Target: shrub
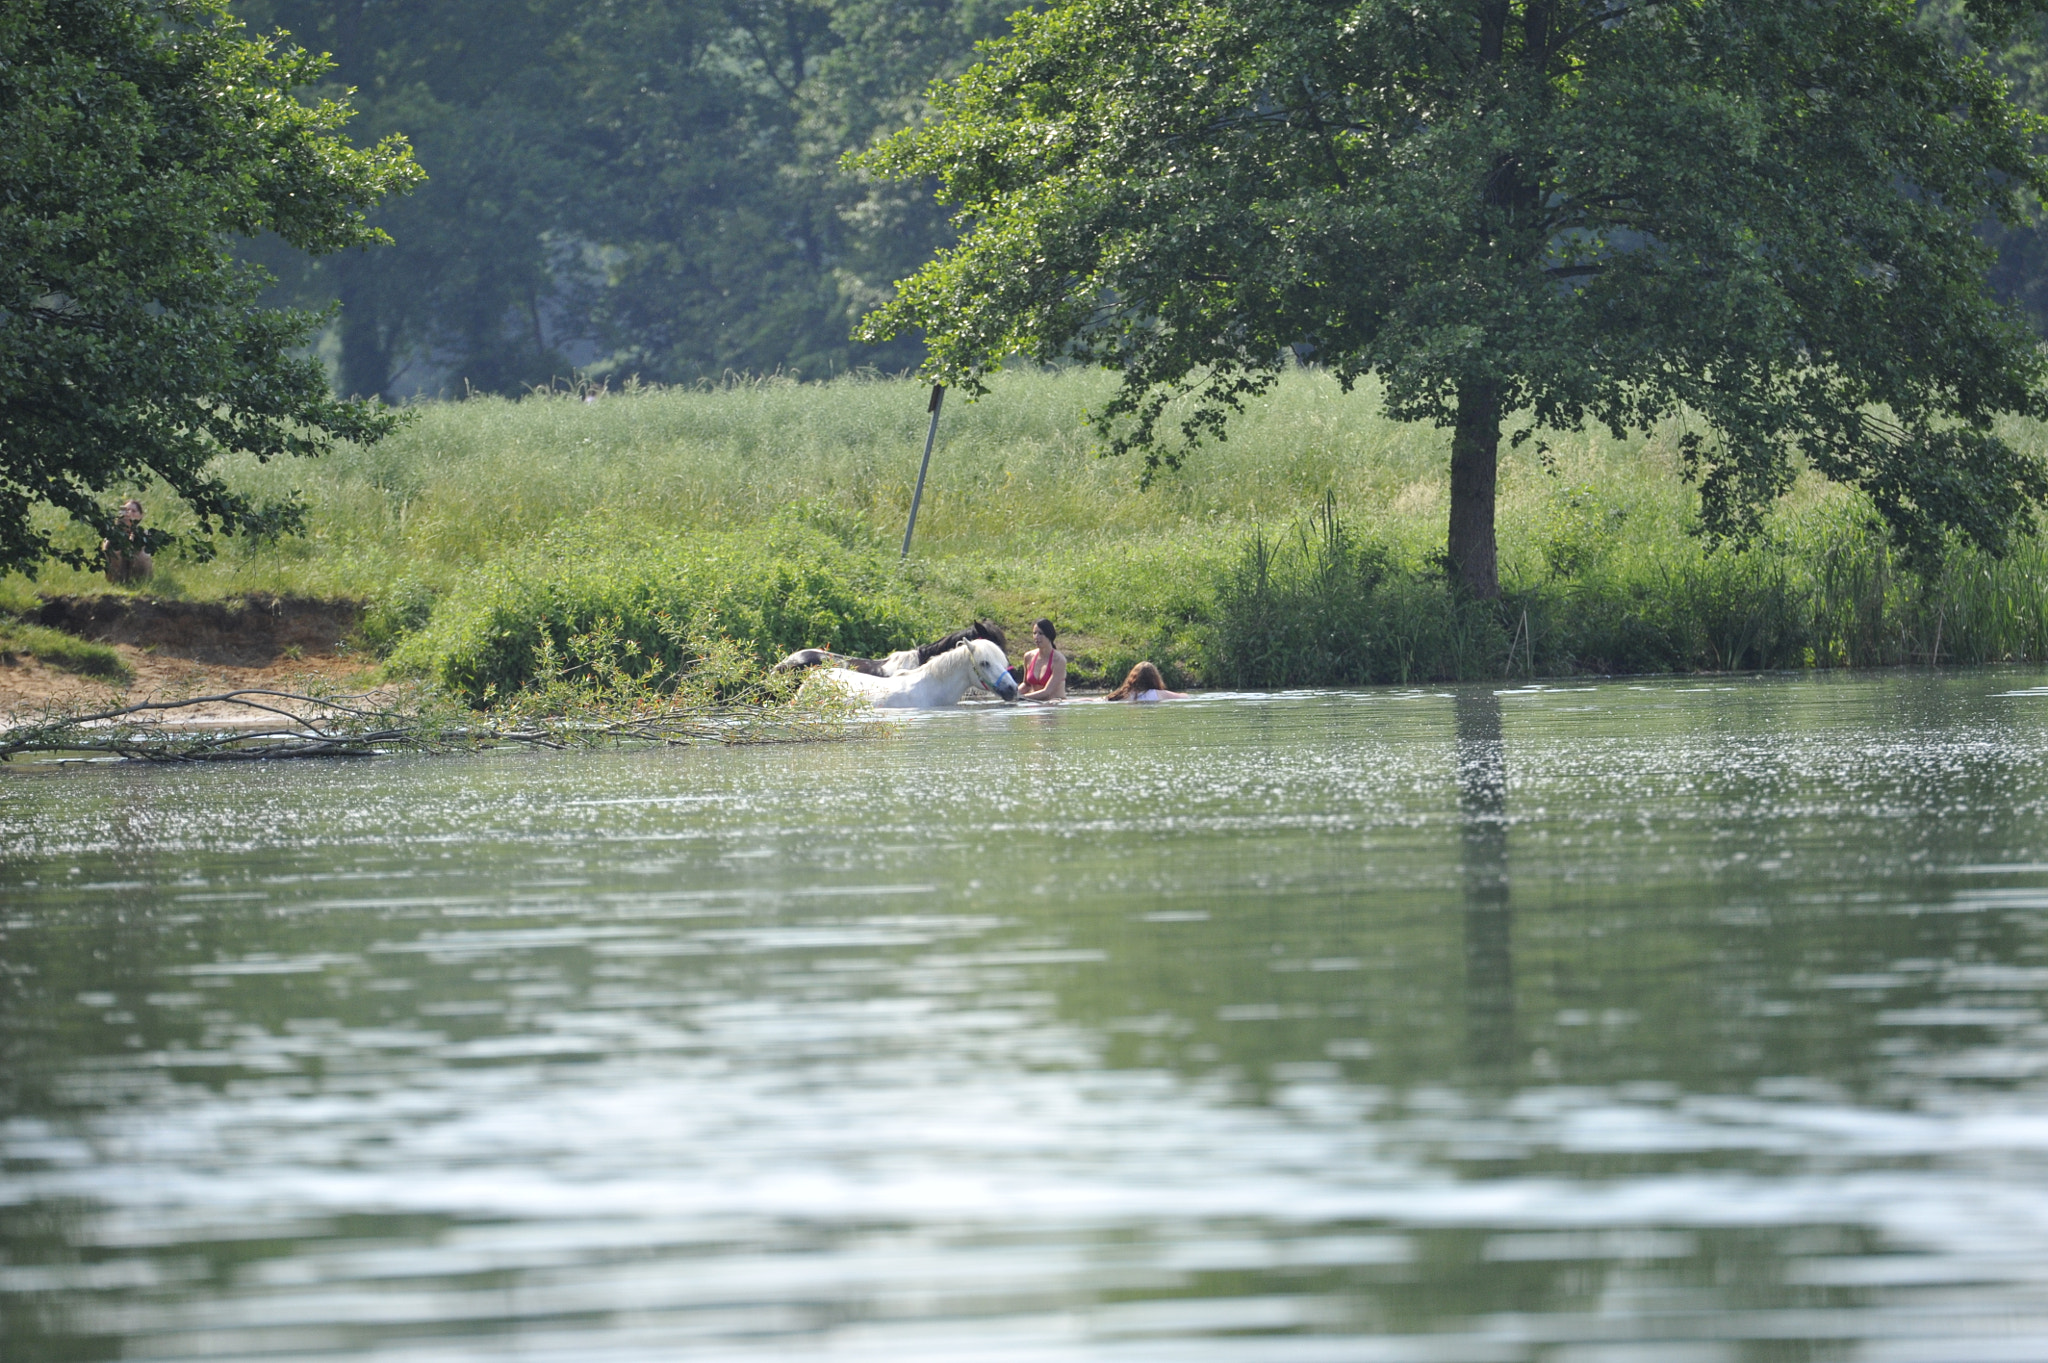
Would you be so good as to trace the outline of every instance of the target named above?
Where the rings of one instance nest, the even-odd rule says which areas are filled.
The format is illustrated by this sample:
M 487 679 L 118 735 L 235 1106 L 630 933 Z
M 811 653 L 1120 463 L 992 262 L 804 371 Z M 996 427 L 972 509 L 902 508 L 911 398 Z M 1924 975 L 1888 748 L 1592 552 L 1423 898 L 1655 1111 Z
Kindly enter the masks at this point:
M 389 658 L 404 637 L 420 630 L 429 622 L 439 595 L 431 586 L 407 575 L 385 585 L 367 603 L 356 632 L 359 644 L 380 658 Z
M 402 641 L 392 655 L 393 670 L 431 676 L 468 703 L 483 705 L 523 690 L 552 668 L 573 679 L 592 638 L 603 637 L 611 663 L 637 679 L 651 672 L 679 679 L 693 666 L 686 639 L 715 637 L 730 640 L 760 665 L 807 645 L 869 656 L 906 646 L 936 631 L 933 616 L 894 575 L 890 561 L 872 548 L 857 547 L 788 517 L 761 533 L 702 536 L 670 543 L 618 536 L 597 525 L 549 535 L 529 552 L 494 563 L 489 578 L 459 587 L 438 607 L 426 627 Z

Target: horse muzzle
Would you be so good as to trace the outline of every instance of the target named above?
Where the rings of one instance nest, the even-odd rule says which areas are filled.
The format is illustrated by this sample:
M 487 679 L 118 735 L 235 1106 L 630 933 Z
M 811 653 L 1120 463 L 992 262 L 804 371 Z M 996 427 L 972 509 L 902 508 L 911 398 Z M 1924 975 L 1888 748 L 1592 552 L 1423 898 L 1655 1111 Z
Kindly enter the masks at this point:
M 1018 697 L 1019 689 L 1015 680 L 1005 673 L 997 680 L 989 684 L 989 688 L 1001 699 L 1005 701 L 1015 701 Z

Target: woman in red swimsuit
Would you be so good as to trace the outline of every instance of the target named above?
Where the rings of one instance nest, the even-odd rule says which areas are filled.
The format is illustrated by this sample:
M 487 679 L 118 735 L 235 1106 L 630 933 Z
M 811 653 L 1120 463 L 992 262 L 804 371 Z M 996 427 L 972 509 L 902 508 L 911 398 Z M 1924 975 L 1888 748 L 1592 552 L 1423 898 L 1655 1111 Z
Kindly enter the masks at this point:
M 1048 619 L 1040 619 L 1033 625 L 1033 642 L 1035 646 L 1026 656 L 1023 683 L 1019 693 L 1019 700 L 1059 701 L 1066 697 L 1067 658 L 1055 649 L 1056 629 Z

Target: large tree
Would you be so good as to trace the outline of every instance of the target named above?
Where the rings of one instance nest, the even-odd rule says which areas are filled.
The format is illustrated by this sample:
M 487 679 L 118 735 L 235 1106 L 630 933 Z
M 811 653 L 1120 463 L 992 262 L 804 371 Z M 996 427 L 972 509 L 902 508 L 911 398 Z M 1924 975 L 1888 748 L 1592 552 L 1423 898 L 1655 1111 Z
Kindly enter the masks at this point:
M 2036 338 L 1985 290 L 1990 252 L 1972 229 L 1991 214 L 2011 220 L 2048 182 L 2029 146 L 2033 127 L 1976 57 L 1915 24 L 1905 0 L 1070 0 L 1030 16 L 939 98 L 935 120 L 896 137 L 865 163 L 887 174 L 937 177 L 965 232 L 864 324 L 874 339 L 916 325 L 930 338 L 929 378 L 971 386 L 1007 355 L 1093 360 L 1122 371 L 1123 387 L 1098 417 L 1114 448 L 1171 460 L 1301 358 L 1324 365 L 1347 385 L 1377 375 L 1391 415 L 1451 427 L 1448 567 L 1475 596 L 1498 594 L 1493 497 L 1504 421 L 1516 435 L 1600 423 L 1622 432 L 1685 416 L 1683 447 L 1709 533 L 1742 533 L 1792 481 L 1798 462 L 1867 491 L 1901 543 L 1928 551 L 1956 532 L 1997 552 L 2048 490 L 2043 466 L 1992 433 L 1999 413 L 2048 414 Z M 2037 0 L 1968 0 L 1974 36 L 1987 42 L 2043 7 Z M 1158 429 L 1173 398 L 1191 404 L 1171 445 Z
M 383 195 L 409 187 L 419 175 L 402 140 L 356 151 L 337 135 L 349 111 L 342 102 L 298 103 L 289 92 L 321 76 L 319 59 L 246 36 L 217 0 L 10 0 L 0 11 L 0 570 L 31 567 L 48 556 L 83 565 L 94 550 L 60 540 L 34 512 L 45 504 L 86 525 L 85 545 L 96 540 L 106 491 L 160 477 L 197 512 L 199 538 L 248 525 L 259 511 L 220 480 L 213 461 L 233 451 L 267 458 L 318 453 L 338 438 L 374 440 L 393 418 L 370 404 L 335 401 L 318 362 L 300 353 L 319 316 L 257 307 L 265 276 L 232 257 L 232 238 L 270 231 L 304 251 L 334 251 L 382 240 L 363 215 Z

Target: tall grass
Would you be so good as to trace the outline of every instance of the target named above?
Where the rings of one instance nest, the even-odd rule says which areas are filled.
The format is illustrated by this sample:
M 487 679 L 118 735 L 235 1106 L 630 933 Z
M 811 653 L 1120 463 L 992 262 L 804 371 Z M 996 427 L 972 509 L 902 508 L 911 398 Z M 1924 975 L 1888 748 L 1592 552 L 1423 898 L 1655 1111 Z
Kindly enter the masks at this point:
M 1135 462 L 1098 459 L 1084 413 L 1107 400 L 1114 378 L 1095 371 L 1003 373 L 980 402 L 949 396 L 910 563 L 893 565 L 923 440 L 926 390 L 907 381 L 852 377 L 810 386 L 775 379 L 713 388 L 626 391 L 590 403 L 559 395 L 422 404 L 396 436 L 314 462 L 227 465 L 233 483 L 268 501 L 298 492 L 311 509 L 307 536 L 230 546 L 210 564 L 163 556 L 152 592 L 208 598 L 255 589 L 366 600 L 365 645 L 469 688 L 516 684 L 515 652 L 586 633 L 599 616 L 640 613 L 648 648 L 661 636 L 646 611 L 718 609 L 760 649 L 859 639 L 874 648 L 985 614 L 1015 626 L 1049 614 L 1083 677 L 1114 674 L 1151 656 L 1176 680 L 1258 685 L 1551 673 L 2037 659 L 2048 656 L 2048 561 L 2033 540 L 2002 563 L 1958 551 L 1932 574 L 1911 573 L 1885 548 L 1856 496 L 1803 478 L 1753 547 L 1712 549 L 1692 533 L 1697 499 L 1678 476 L 1676 428 L 1620 441 L 1598 432 L 1552 434 L 1547 464 L 1528 446 L 1503 453 L 1499 508 L 1504 599 L 1497 607 L 1455 603 L 1436 568 L 1447 509 L 1447 432 L 1386 421 L 1371 390 L 1346 394 L 1319 372 L 1294 372 L 1212 444 L 1143 486 Z M 97 578 L 52 568 L 35 584 L 45 591 L 106 589 Z M 837 601 L 826 618 L 773 612 L 771 596 Z M 2040 448 L 2041 428 L 2015 424 L 2006 435 Z M 492 629 L 517 642 L 478 643 Z M 154 514 L 168 504 L 138 488 Z
M 1501 665 L 1508 648 L 1521 637 L 1502 634 L 1500 608 L 1459 597 L 1438 573 L 1419 572 L 1400 563 L 1396 552 L 1384 543 L 1358 539 L 1340 516 L 1335 495 L 1327 495 L 1321 507 L 1275 539 L 1255 530 L 1220 585 L 1214 627 L 1198 668 L 1208 679 L 1234 686 L 1282 687 L 1483 675 Z
M 925 390 L 904 381 L 852 378 L 811 386 L 773 379 L 712 389 L 643 390 L 588 403 L 556 396 L 420 404 L 409 427 L 373 448 L 345 448 L 320 461 L 229 464 L 232 481 L 265 500 L 300 491 L 313 510 L 309 539 L 231 548 L 216 563 L 173 565 L 178 588 L 199 595 L 254 588 L 365 595 L 403 574 L 442 584 L 559 525 L 599 514 L 610 526 L 661 533 L 732 529 L 764 521 L 791 504 L 808 504 L 889 543 L 901 537 L 925 429 Z M 1296 374 L 1234 426 L 1228 442 L 1206 447 L 1141 489 L 1135 461 L 1098 459 L 1083 414 L 1107 400 L 1113 380 L 1093 371 L 1027 371 L 997 375 L 992 394 L 974 403 L 949 396 L 917 533 L 922 557 L 971 555 L 1015 564 L 1019 573 L 1085 545 L 1204 539 L 1295 515 L 1334 490 L 1346 506 L 1427 518 L 1442 498 L 1444 434 L 1383 420 L 1370 393 L 1344 394 L 1316 373 Z
M 1933 570 L 1909 571 L 1885 542 L 1856 498 L 1839 495 L 1778 519 L 1763 540 L 1739 549 L 1681 536 L 1647 544 L 1617 536 L 1591 549 L 1572 535 L 1549 540 L 1546 570 L 1512 576 L 1499 602 L 1477 603 L 1454 594 L 1440 573 L 1403 561 L 1387 544 L 1358 536 L 1344 521 L 1333 498 L 1277 538 L 1255 532 L 1223 579 L 1199 671 L 1229 685 L 1282 686 L 1543 675 L 2029 661 L 2048 659 L 2048 545 L 2028 538 L 2004 561 L 1956 545 Z M 1591 493 L 1575 488 L 1562 496 L 1565 522 L 1582 521 Z

